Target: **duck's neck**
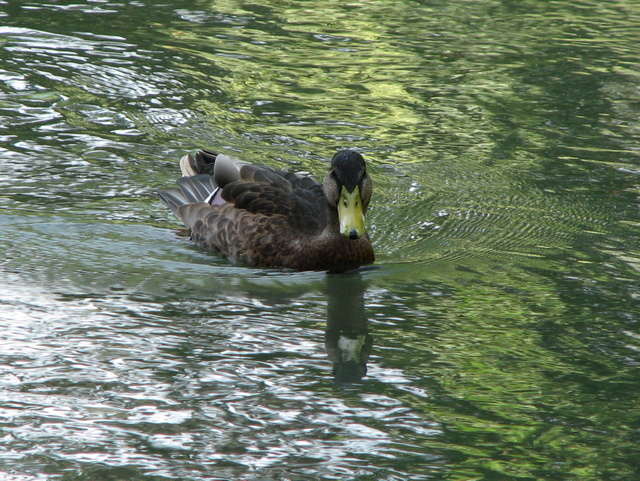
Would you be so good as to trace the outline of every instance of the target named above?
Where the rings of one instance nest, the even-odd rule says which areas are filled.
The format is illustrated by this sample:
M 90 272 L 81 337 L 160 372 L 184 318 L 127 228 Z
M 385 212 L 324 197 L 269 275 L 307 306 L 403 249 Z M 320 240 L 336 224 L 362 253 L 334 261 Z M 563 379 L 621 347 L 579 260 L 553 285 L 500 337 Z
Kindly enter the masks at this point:
M 326 206 L 326 213 L 327 223 L 323 233 L 324 236 L 330 237 L 341 236 L 340 227 L 340 223 L 337 211 L 335 207 L 328 204 Z
M 375 256 L 369 238 L 365 235 L 357 239 L 350 239 L 340 233 L 340 224 L 336 210 L 327 208 L 327 223 L 321 235 L 307 237 L 305 241 L 295 244 L 290 266 L 286 259 L 282 266 L 305 270 L 330 270 L 336 272 L 346 271 L 374 262 Z

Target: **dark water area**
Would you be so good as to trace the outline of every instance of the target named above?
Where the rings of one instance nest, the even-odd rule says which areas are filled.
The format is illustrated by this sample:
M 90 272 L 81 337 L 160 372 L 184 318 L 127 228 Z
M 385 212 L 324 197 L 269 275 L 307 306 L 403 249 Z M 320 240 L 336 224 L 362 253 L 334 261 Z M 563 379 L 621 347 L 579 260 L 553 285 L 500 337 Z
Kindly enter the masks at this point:
M 628 1 L 329 2 L 53 1 L 0 1 L 0 479 L 11 481 L 52 480 L 488 480 L 640 480 L 640 267 L 638 190 L 640 176 L 639 3 Z M 366 157 L 375 188 L 367 220 L 378 259 L 373 267 L 345 275 L 237 267 L 190 244 L 178 221 L 153 195 L 176 181 L 179 157 L 203 146 L 246 160 L 323 176 L 335 150 L 354 147 Z

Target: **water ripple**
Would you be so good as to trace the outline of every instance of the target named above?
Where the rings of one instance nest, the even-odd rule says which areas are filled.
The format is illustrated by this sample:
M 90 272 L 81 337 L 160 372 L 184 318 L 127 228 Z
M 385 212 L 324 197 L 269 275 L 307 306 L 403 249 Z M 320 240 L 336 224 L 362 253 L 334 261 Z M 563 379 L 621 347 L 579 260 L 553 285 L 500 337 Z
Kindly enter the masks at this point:
M 292 3 L 174 2 L 166 8 L 150 8 L 149 2 L 2 2 L 0 37 L 0 271 L 0 440 L 0 478 L 12 480 L 189 479 L 295 480 L 406 479 L 636 479 L 638 329 L 637 90 L 636 4 L 584 1 L 577 3 L 459 2 Z M 376 193 L 367 219 L 378 257 L 377 265 L 354 278 L 236 267 L 191 245 L 175 218 L 152 195 L 175 182 L 178 157 L 199 146 L 211 146 L 250 160 L 324 175 L 332 151 L 349 146 L 365 152 Z M 346 336 L 362 348 L 354 373 L 345 368 L 339 347 Z M 340 294 L 349 300 L 331 310 Z

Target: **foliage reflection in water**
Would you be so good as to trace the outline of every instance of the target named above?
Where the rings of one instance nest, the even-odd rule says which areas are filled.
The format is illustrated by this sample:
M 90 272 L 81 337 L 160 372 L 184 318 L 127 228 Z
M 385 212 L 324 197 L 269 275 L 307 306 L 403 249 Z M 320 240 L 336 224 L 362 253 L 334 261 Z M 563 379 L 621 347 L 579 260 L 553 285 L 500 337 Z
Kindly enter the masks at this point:
M 638 2 L 388 2 L 260 3 L 195 1 L 160 6 L 145 2 L 0 2 L 0 179 L 0 317 L 4 333 L 0 348 L 0 477 L 7 480 L 336 479 L 632 480 L 640 477 L 638 252 L 637 45 Z M 196 248 L 171 230 L 179 225 L 152 195 L 173 182 L 178 157 L 200 146 L 216 147 L 248 160 L 322 175 L 335 149 L 358 148 L 368 158 L 375 191 L 368 221 L 379 259 L 376 268 L 345 276 L 236 268 Z

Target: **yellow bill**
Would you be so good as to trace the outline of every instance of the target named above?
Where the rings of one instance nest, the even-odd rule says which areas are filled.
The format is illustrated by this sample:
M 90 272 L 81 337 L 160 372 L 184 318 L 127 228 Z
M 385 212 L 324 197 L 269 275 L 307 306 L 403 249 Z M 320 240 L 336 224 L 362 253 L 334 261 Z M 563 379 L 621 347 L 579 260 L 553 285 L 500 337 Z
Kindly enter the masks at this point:
M 338 215 L 340 223 L 340 232 L 347 237 L 351 239 L 356 239 L 364 235 L 365 231 L 364 212 L 363 214 L 362 203 L 359 187 L 356 187 L 350 194 L 343 185 L 338 204 Z

